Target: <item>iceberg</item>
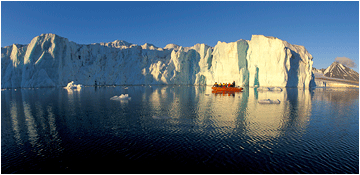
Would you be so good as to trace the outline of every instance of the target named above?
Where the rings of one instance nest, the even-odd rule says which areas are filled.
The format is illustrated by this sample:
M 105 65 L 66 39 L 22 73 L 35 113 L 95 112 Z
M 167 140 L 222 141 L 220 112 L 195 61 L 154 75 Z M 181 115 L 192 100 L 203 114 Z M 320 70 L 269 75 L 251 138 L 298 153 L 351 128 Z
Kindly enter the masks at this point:
M 213 47 L 203 44 L 197 44 L 191 47 L 184 47 L 169 43 L 165 48 L 160 48 L 150 44 L 138 45 L 119 40 L 107 43 L 79 44 L 54 34 L 43 34 L 36 37 L 27 45 L 14 44 L 10 46 L 2 47 L 1 66 L 1 88 L 25 88 L 66 86 L 68 82 L 73 80 L 85 86 L 120 85 L 157 85 L 162 84 L 185 85 L 211 85 L 216 82 L 229 83 L 235 81 L 237 86 L 263 87 L 309 87 L 313 80 L 312 71 L 312 57 L 303 46 L 293 45 L 277 38 L 260 35 L 253 35 L 250 41 L 241 39 L 235 42 L 226 43 L 220 41 Z
M 130 98 L 128 94 L 122 94 L 119 96 L 114 96 L 109 99 L 112 100 L 131 100 L 131 96 Z
M 312 80 L 312 55 L 308 53 L 304 46 L 293 45 L 274 37 L 268 37 L 260 35 L 253 35 L 251 41 L 249 41 L 249 47 L 247 56 L 249 75 L 249 86 L 262 86 L 293 87 L 309 87 Z

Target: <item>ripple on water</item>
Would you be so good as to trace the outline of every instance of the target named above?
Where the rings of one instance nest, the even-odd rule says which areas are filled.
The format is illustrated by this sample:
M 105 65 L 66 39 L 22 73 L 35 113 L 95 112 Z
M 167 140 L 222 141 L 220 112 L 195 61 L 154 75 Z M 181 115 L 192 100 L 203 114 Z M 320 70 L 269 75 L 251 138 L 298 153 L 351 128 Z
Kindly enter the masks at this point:
M 130 87 L 127 92 L 133 99 L 127 103 L 117 103 L 108 99 L 114 95 L 124 93 L 115 89 L 110 93 L 101 88 L 91 93 L 85 89 L 73 97 L 66 94 L 56 94 L 51 102 L 56 104 L 51 109 L 52 125 L 58 127 L 51 130 L 43 129 L 49 117 L 48 102 L 39 98 L 31 99 L 26 102 L 27 118 L 31 115 L 33 120 L 29 123 L 24 115 L 22 99 L 11 106 L 20 109 L 15 117 L 2 111 L 2 123 L 10 132 L 3 132 L 2 138 L 14 137 L 4 142 L 2 149 L 2 172 L 28 173 L 35 169 L 42 169 L 47 162 L 54 163 L 52 173 L 56 170 L 66 170 L 59 173 L 170 173 L 313 173 L 358 173 L 358 114 L 344 114 L 339 111 L 333 110 L 331 101 L 322 106 L 324 99 L 318 100 L 301 92 L 280 94 L 284 99 L 280 105 L 274 106 L 258 105 L 256 99 L 263 95 L 273 96 L 272 93 L 253 94 L 248 92 L 243 93 L 237 98 L 225 96 L 201 95 L 202 91 L 196 91 L 189 88 L 161 91 L 150 89 L 144 90 L 139 87 L 137 91 Z M 37 132 L 38 137 L 29 137 L 28 130 Z M 343 107 L 358 111 L 358 100 L 355 107 Z M 46 146 L 34 145 L 29 138 Z M 29 96 L 25 95 L 11 100 L 17 100 Z M 6 101 L 2 105 L 11 104 Z M 50 136 L 56 136 L 56 141 Z M 55 130 L 57 134 L 50 134 Z M 83 98 L 84 93 L 89 95 Z M 273 109 L 284 110 L 279 112 Z M 331 113 L 326 111 L 336 111 Z

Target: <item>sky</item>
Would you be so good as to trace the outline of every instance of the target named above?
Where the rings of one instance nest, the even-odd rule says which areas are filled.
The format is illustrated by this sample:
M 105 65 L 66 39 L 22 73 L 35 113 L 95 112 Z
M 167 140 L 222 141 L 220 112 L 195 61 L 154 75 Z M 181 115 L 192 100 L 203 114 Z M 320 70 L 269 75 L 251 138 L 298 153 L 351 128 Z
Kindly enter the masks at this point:
M 262 35 L 275 37 L 293 44 L 304 46 L 313 57 L 313 66 L 319 69 L 328 67 L 338 57 L 345 57 L 354 61 L 356 65 L 353 69 L 359 73 L 359 1 L 346 2 L 322 1 L 318 2 L 306 1 L 279 1 L 275 2 L 237 1 L 218 2 L 210 1 L 184 1 L 180 2 L 168 1 L 158 1 L 154 2 L 146 1 L 73 1 L 21 1 L 1 1 L 1 47 L 8 46 L 14 44 L 28 44 L 35 37 L 45 33 L 52 33 L 66 38 L 79 44 L 88 44 L 121 40 L 140 45 L 147 43 L 153 44 L 158 47 L 163 47 L 171 43 L 186 47 L 192 46 L 198 43 L 204 43 L 210 46 L 215 46 L 218 41 L 225 42 L 234 42 L 240 39 L 251 40 L 251 35 Z

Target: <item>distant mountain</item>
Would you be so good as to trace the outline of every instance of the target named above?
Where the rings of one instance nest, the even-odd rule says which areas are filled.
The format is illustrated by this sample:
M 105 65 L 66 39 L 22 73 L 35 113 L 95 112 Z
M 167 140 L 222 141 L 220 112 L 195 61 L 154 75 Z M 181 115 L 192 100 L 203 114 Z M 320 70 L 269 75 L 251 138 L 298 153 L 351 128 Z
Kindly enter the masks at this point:
M 342 79 L 354 81 L 359 81 L 359 73 L 347 67 L 340 63 L 335 61 L 329 67 L 324 70 L 322 69 L 316 71 L 321 71 L 326 77 Z
M 326 69 L 322 68 L 323 69 L 318 69 L 314 67 L 312 67 L 312 72 L 314 73 L 318 73 L 323 74 Z

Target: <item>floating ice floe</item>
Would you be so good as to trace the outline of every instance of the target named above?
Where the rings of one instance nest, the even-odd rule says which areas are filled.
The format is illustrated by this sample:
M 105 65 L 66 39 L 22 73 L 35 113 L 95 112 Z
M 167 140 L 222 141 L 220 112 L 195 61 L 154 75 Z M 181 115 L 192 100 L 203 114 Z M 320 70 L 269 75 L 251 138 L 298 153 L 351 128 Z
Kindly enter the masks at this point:
M 258 103 L 263 104 L 280 104 L 280 100 L 276 99 L 278 100 L 262 99 L 264 100 L 259 100 Z
M 111 100 L 131 100 L 131 97 L 128 96 L 128 94 L 122 94 L 119 96 L 114 96 L 109 99 Z
M 256 89 L 259 91 L 282 91 L 282 88 L 278 87 L 260 87 Z
M 78 84 L 74 84 L 74 81 L 72 81 L 69 83 L 68 84 L 65 88 L 64 86 L 64 89 L 73 90 L 80 90 L 82 87 L 82 85 Z

